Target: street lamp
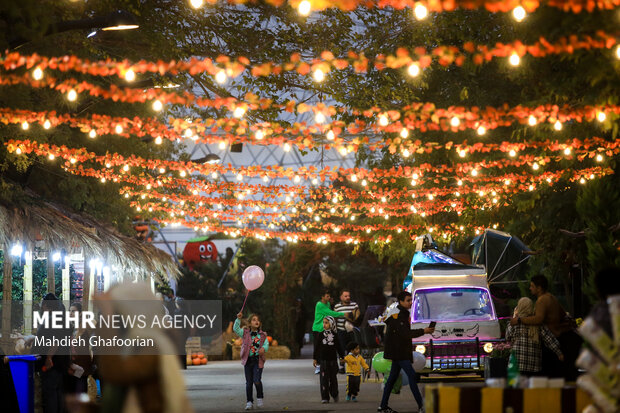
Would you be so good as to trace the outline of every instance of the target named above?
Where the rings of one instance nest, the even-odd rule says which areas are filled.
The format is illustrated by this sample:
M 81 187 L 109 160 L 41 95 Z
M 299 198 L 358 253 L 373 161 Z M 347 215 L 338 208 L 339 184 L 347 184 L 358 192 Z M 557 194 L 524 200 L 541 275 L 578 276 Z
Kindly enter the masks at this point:
M 126 11 L 118 10 L 103 16 L 85 19 L 64 21 L 52 23 L 43 35 L 46 36 L 71 30 L 83 30 L 96 28 L 106 31 L 122 30 L 137 29 L 139 25 L 134 15 Z M 11 49 L 18 48 L 31 40 L 21 37 L 10 39 L 9 44 Z

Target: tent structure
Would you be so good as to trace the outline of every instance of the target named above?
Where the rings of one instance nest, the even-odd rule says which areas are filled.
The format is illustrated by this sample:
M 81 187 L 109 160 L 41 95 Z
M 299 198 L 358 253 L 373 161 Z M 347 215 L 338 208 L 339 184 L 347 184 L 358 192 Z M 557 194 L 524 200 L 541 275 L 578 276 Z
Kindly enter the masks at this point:
M 472 264 L 484 265 L 487 270 L 488 281 L 490 285 L 497 284 L 502 284 L 515 283 L 523 281 L 528 259 L 529 259 L 533 252 L 520 240 L 516 237 L 510 234 L 504 232 L 491 229 L 486 229 L 483 234 L 476 237 L 469 246 L 472 259 Z

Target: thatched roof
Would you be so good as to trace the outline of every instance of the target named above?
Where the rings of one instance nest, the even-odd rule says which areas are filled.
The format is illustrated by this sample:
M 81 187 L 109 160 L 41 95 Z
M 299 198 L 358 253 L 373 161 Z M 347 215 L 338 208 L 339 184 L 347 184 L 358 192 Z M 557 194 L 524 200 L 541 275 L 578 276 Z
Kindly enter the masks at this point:
M 37 240 L 44 240 L 51 249 L 70 249 L 74 246 L 83 248 L 86 256 L 101 257 L 108 262 L 115 262 L 126 271 L 148 274 L 152 273 L 156 276 L 167 274 L 177 277 L 179 271 L 172 257 L 158 248 L 121 234 L 110 226 L 102 223 L 87 215 L 74 212 L 55 204 L 31 197 L 31 202 L 23 202 L 18 205 L 0 205 L 0 249 L 19 241 L 32 247 Z

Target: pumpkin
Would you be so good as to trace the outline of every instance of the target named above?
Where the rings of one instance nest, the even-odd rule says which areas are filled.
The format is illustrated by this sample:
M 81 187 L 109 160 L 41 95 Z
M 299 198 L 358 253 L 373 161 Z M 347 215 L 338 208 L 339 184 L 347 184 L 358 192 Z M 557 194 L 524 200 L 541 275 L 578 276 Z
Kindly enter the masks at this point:
M 193 365 L 201 365 L 202 363 L 201 364 L 201 359 L 199 358 L 194 358 L 192 362 Z
M 278 342 L 277 340 L 273 340 L 271 344 L 271 345 L 275 347 L 276 346 L 278 346 Z
M 196 353 L 198 358 L 203 359 L 201 358 L 205 358 L 205 356 L 203 352 L 200 352 Z
M 200 359 L 202 365 L 206 365 L 207 363 L 207 359 L 205 358 L 201 358 L 203 359 Z
M 269 344 L 272 344 L 272 340 L 273 340 L 272 336 L 267 336 L 267 341 L 268 339 Z

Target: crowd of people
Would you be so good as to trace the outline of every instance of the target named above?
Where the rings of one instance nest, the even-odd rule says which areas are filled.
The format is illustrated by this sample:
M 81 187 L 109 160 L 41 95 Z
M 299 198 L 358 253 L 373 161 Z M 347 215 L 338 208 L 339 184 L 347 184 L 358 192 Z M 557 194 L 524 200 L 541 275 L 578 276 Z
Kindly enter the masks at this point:
M 40 356 L 35 366 L 40 378 L 43 412 L 48 413 L 64 413 L 67 395 L 83 393 L 91 390 L 95 378 L 106 384 L 103 388 L 102 411 L 148 411 L 151 407 L 161 412 L 192 411 L 185 393 L 178 360 L 174 355 L 175 339 L 163 333 L 158 338 L 159 347 L 170 350 L 161 355 L 128 357 L 108 356 L 93 357 L 92 349 L 76 347 L 68 349 L 33 346 L 34 337 L 25 338 L 24 346 Z M 574 322 L 554 295 L 549 292 L 547 279 L 543 276 L 533 276 L 530 283 L 530 291 L 537 301 L 524 297 L 519 299 L 506 329 L 505 340 L 510 343 L 517 362 L 520 376 L 564 377 L 567 381 L 574 381 L 579 373 L 574 364 L 582 344 Z M 324 290 L 316 304 L 312 326 L 313 338 L 313 364 L 319 377 L 320 403 L 339 402 L 338 374 L 346 374 L 346 401 L 357 402 L 360 392 L 361 375 L 370 368 L 360 353 L 360 343 L 355 340 L 355 331 L 359 325 L 361 313 L 359 305 L 351 299 L 351 290 L 345 289 L 340 292 L 340 301 L 332 307 L 330 290 Z M 411 329 L 412 294 L 402 290 L 395 298 L 397 304 L 386 319 L 382 337 L 384 357 L 392 362 L 377 410 L 382 413 L 395 412 L 389 406 L 390 396 L 401 371 L 407 376 L 410 389 L 419 411 L 424 411 L 424 401 L 418 386 L 418 377 L 413 367 L 413 350 L 412 339 L 434 332 L 434 326 L 418 329 Z M 252 314 L 242 323 L 243 313 L 239 312 L 232 328 L 242 341 L 240 355 L 246 382 L 246 410 L 264 407 L 264 392 L 262 378 L 269 342 L 258 314 Z M 110 298 L 153 299 L 151 291 L 135 284 L 115 286 L 107 293 Z M 620 276 L 617 269 L 597 273 L 595 281 L 600 297 L 619 292 L 615 281 Z M 43 311 L 64 311 L 63 303 L 52 294 L 44 296 L 41 306 Z M 608 312 L 600 305 L 595 305 L 593 313 L 607 330 L 611 330 Z M 74 337 L 87 337 L 92 333 L 86 328 L 77 328 L 67 333 Z M 71 303 L 70 312 L 75 313 L 82 311 L 81 303 Z M 36 332 L 39 338 L 53 333 L 42 327 Z M 162 311 L 175 311 L 167 302 Z M 114 308 L 106 311 L 123 313 L 123 308 Z M 127 409 L 127 406 L 138 406 L 138 410 Z M 157 408 L 156 405 L 171 407 L 165 409 Z M 183 407 L 172 407 L 175 402 Z

